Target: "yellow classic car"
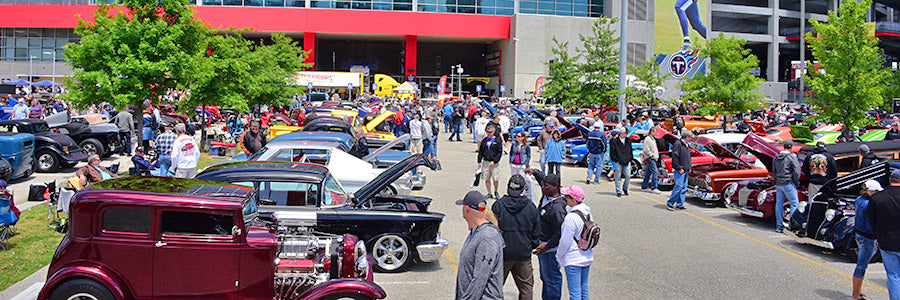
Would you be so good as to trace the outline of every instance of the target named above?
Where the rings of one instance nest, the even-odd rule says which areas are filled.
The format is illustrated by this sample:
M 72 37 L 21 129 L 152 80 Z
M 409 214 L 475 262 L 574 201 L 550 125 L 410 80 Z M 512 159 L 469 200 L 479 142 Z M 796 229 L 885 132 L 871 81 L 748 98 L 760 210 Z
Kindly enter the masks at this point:
M 388 118 L 394 115 L 396 113 L 389 111 L 385 111 L 368 121 L 364 127 L 364 130 L 366 134 L 366 137 L 370 137 L 385 140 L 393 140 L 397 137 L 392 133 L 387 131 L 381 130 L 380 131 L 378 127 Z
M 360 126 L 362 121 L 358 117 L 358 112 L 354 110 L 331 110 L 331 116 L 343 119 L 355 127 Z M 269 127 L 269 135 L 268 140 L 278 136 L 295 131 L 302 130 L 303 126 L 273 125 Z

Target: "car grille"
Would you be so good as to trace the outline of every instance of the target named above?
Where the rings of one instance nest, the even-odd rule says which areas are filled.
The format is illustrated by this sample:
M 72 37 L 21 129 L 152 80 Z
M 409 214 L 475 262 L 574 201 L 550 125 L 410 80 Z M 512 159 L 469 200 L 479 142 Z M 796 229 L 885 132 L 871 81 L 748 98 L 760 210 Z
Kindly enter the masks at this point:
M 706 182 L 701 179 L 693 177 L 688 177 L 688 186 L 695 187 L 695 188 L 708 190 L 709 189 L 706 183 Z

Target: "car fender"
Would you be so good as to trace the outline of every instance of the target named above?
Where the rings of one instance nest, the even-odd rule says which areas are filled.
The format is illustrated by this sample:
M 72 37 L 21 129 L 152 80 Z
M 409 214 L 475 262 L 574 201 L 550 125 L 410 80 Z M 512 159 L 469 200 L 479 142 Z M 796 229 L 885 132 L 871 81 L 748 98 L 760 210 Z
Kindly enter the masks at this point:
M 53 274 L 46 282 L 37 298 L 38 299 L 47 299 L 53 289 L 58 285 L 68 280 L 76 278 L 87 278 L 98 282 L 103 285 L 113 294 L 116 299 L 129 299 L 133 298 L 130 291 L 124 281 L 117 275 L 109 272 L 105 269 L 99 266 L 91 266 L 73 265 L 61 269 Z
M 848 241 L 848 238 L 852 239 L 855 238 L 855 216 L 847 216 L 839 220 L 833 224 L 832 238 L 833 240 L 831 242 L 835 243 L 836 248 L 838 247 L 837 243 Z
M 328 296 L 340 294 L 358 294 L 375 299 L 382 299 L 386 297 L 386 293 L 381 287 L 374 283 L 359 279 L 338 279 L 328 281 L 315 286 L 311 288 L 296 298 L 296 300 L 306 300 L 321 299 Z

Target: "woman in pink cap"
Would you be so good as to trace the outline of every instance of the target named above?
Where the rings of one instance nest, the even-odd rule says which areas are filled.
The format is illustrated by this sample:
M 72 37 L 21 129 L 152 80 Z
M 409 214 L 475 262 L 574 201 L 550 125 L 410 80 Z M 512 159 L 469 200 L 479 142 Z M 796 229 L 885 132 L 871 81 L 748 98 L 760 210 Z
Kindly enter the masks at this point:
M 576 239 L 580 236 L 585 224 L 582 217 L 588 220 L 591 220 L 590 208 L 583 202 L 585 194 L 583 188 L 573 184 L 571 187 L 561 189 L 561 194 L 564 195 L 569 207 L 569 212 L 566 216 L 562 225 L 560 238 L 556 257 L 560 265 L 564 268 L 570 299 L 575 300 L 584 300 L 589 299 L 588 286 L 588 280 L 589 268 L 593 261 L 593 256 L 592 249 L 584 250 L 579 249 Z

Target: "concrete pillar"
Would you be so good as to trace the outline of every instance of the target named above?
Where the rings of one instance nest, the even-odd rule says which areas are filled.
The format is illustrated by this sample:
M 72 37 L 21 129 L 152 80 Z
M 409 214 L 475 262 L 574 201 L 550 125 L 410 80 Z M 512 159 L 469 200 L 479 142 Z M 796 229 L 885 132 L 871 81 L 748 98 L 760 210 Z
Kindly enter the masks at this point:
M 769 4 L 772 9 L 772 14 L 769 20 L 769 32 L 772 38 L 772 42 L 768 44 L 768 49 L 767 81 L 774 82 L 778 82 L 779 50 L 780 45 L 779 42 L 780 38 L 779 33 L 779 21 L 780 17 L 778 13 L 780 3 L 780 0 L 770 0 Z
M 304 32 L 303 43 L 303 51 L 309 51 L 307 58 L 306 57 L 305 63 L 309 63 L 314 64 L 308 70 L 315 70 L 315 54 L 316 34 L 313 32 Z
M 410 75 L 416 76 L 417 47 L 417 36 L 413 35 L 407 35 L 405 38 L 405 62 L 404 75 Z

